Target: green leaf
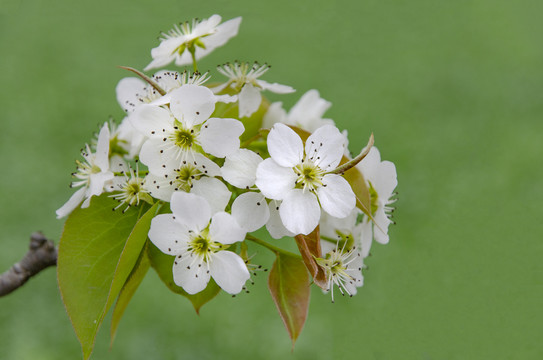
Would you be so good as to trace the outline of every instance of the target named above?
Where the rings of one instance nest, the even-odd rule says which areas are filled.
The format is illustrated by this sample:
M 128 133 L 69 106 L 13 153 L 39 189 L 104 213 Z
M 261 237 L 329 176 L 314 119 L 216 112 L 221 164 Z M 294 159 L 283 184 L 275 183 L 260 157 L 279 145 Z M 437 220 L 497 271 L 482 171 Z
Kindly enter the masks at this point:
M 308 273 L 305 265 L 300 259 L 284 254 L 278 253 L 270 273 L 268 281 L 268 285 L 271 295 L 276 306 L 292 341 L 293 347 L 298 337 L 301 332 L 307 317 L 310 295 L 310 286 Z
M 172 292 L 179 294 L 190 300 L 197 314 L 202 306 L 211 300 L 220 292 L 220 288 L 212 278 L 206 288 L 202 291 L 193 295 L 189 294 L 183 290 L 183 288 L 176 285 L 173 279 L 173 264 L 175 257 L 163 253 L 155 246 L 151 243 L 149 243 L 148 250 L 148 254 L 151 264 L 161 279 Z
M 138 221 L 138 210 L 130 209 L 124 214 L 120 211 L 111 211 L 117 203 L 105 194 L 93 199 L 88 209 L 75 209 L 66 221 L 59 245 L 57 272 L 60 289 L 63 301 L 82 348 L 84 358 L 88 359 L 92 351 L 96 335 L 106 313 L 126 281 L 137 260 L 147 236 L 151 215 L 156 212 L 156 207 L 151 208 L 147 214 Z
M 119 323 L 127 306 L 146 274 L 151 265 L 147 255 L 147 250 L 145 247 L 141 252 L 137 262 L 134 268 L 130 274 L 119 294 L 113 312 L 111 326 L 111 337 L 110 342 L 112 346 L 116 334 Z
M 318 225 L 311 234 L 305 235 L 300 234 L 295 236 L 295 240 L 296 242 L 304 263 L 307 269 L 313 278 L 313 281 L 316 285 L 325 290 L 327 289 L 327 281 L 325 272 L 319 264 L 315 260 L 315 258 L 322 258 L 322 252 L 320 244 L 320 229 Z

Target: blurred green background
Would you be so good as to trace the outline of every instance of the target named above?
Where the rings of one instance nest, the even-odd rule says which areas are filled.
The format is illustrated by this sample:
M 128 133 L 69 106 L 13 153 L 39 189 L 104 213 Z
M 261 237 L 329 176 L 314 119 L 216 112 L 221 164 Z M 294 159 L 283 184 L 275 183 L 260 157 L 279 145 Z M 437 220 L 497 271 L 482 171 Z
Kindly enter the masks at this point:
M 3 170 L 0 179 L 0 272 L 6 270 L 26 252 L 29 235 L 38 229 L 57 241 L 64 221 L 56 220 L 54 212 L 72 195 L 68 183 L 81 147 L 110 115 L 120 121 L 123 113 L 115 101 L 115 84 L 128 74 L 115 66 L 124 65 L 142 68 L 148 64 L 160 30 L 167 30 L 176 22 L 218 13 L 225 19 L 243 15 L 239 36 L 201 61 L 201 69 L 213 69 L 218 64 L 236 59 L 273 64 L 264 79 L 294 86 L 298 91 L 292 96 L 269 96 L 290 108 L 305 91 L 315 88 L 334 105 L 326 115 L 348 130 L 351 150 L 358 152 L 372 131 L 383 158 L 396 162 L 400 193 L 390 245 L 373 247 L 364 286 L 354 298 L 340 298 L 332 305 L 329 297 L 314 289 L 308 320 L 294 351 L 266 288 L 265 276 L 259 275 L 251 293 L 232 298 L 223 293 L 196 316 L 189 302 L 169 292 L 150 271 L 128 308 L 111 351 L 108 347 L 109 317 L 99 333 L 93 359 L 543 359 L 543 272 L 542 259 L 543 109 L 543 2 L 532 0 L 432 1 L 285 1 L 116 1 L 0 0 L 0 157 Z M 59 296 L 54 269 L 46 270 L 16 292 L 0 300 L 0 359 L 78 359 L 81 351 Z M 270 268 L 272 262 L 263 249 L 257 249 Z

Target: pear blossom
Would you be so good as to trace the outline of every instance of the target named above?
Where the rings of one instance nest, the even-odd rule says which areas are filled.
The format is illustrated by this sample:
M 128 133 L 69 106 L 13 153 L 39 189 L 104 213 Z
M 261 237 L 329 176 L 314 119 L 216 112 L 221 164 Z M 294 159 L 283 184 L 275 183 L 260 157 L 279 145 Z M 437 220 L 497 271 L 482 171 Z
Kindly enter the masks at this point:
M 373 221 L 367 217 L 364 219 L 363 228 L 363 236 L 373 238 L 378 242 L 385 245 L 389 242 L 388 229 L 389 225 L 394 222 L 390 219 L 393 209 L 392 204 L 397 200 L 393 198 L 395 189 L 397 185 L 397 175 L 395 165 L 389 161 L 381 161 L 380 154 L 376 147 L 372 147 L 367 155 L 357 166 L 364 176 L 369 186 L 371 201 L 371 210 Z
M 81 152 L 85 162 L 77 161 L 77 171 L 72 175 L 79 180 L 72 182 L 71 187 L 82 187 L 76 191 L 64 205 L 56 211 L 57 217 L 59 219 L 68 215 L 83 201 L 82 208 L 87 208 L 90 204 L 91 197 L 100 195 L 103 191 L 107 183 L 113 179 L 114 175 L 109 169 L 110 164 L 109 159 L 109 151 L 110 135 L 108 125 L 106 122 L 101 129 L 99 135 L 95 153 L 93 154 L 88 144 L 85 151 Z
M 163 96 L 152 86 L 146 82 L 138 78 L 132 77 L 127 77 L 120 80 L 116 87 L 116 94 L 118 102 L 125 112 L 130 113 L 134 111 L 137 106 L 152 103 Z M 202 85 L 210 79 L 208 73 L 201 74 L 199 73 L 192 73 L 185 71 L 181 73 L 167 70 L 161 70 L 153 75 L 151 79 L 155 81 L 166 93 L 168 93 L 184 85 Z
M 218 93 L 229 87 L 240 93 L 238 98 L 239 104 L 239 117 L 249 117 L 259 108 L 262 100 L 261 91 L 266 90 L 280 94 L 291 93 L 296 90 L 289 86 L 276 83 L 269 83 L 263 80 L 257 79 L 269 70 L 270 66 L 266 65 L 260 65 L 256 63 L 252 65 L 245 62 L 240 63 L 235 62 L 233 63 L 228 63 L 218 67 L 218 71 L 229 78 L 227 82 L 217 87 L 213 88 L 214 93 Z
M 356 246 L 359 250 L 363 258 L 366 258 L 369 254 L 372 238 L 371 233 L 369 237 L 365 231 L 364 223 L 361 219 L 363 212 L 355 207 L 351 213 L 346 218 L 338 218 L 331 216 L 326 213 L 322 214 L 321 220 L 319 225 L 321 242 L 321 246 L 323 253 L 329 252 L 335 248 L 337 243 L 345 244 L 349 247 Z
M 331 102 L 321 98 L 319 92 L 313 89 L 306 92 L 291 109 L 288 113 L 282 106 L 282 102 L 275 102 L 270 105 L 267 112 L 263 117 L 263 128 L 270 128 L 276 123 L 283 123 L 288 125 L 295 126 L 310 132 L 314 132 L 318 128 L 325 125 L 334 125 L 333 119 L 323 118 L 324 113 L 330 108 Z
M 150 64 L 145 67 L 145 71 L 155 68 L 160 68 L 174 61 L 176 65 L 181 66 L 189 64 L 193 61 L 192 56 L 197 60 L 205 56 L 218 47 L 222 46 L 231 38 L 237 35 L 239 26 L 241 22 L 241 17 L 234 18 L 221 24 L 221 16 L 217 15 L 213 15 L 208 19 L 201 20 L 195 19 L 190 22 L 185 22 L 174 26 L 174 28 L 163 34 L 159 46 L 151 50 L 151 55 L 153 59 Z
M 342 176 L 331 173 L 340 163 L 344 150 L 344 141 L 343 137 L 337 128 L 331 125 L 326 125 L 318 129 L 306 139 L 305 148 L 300 137 L 290 128 L 283 124 L 277 123 L 271 130 L 267 139 L 270 158 L 266 159 L 258 165 L 255 184 L 266 198 L 277 200 L 282 200 L 279 210 L 280 217 L 286 229 L 296 234 L 308 234 L 318 225 L 321 214 L 321 208 L 330 215 L 341 218 L 348 216 L 355 206 L 356 198 L 348 182 Z
M 189 294 L 195 294 L 205 289 L 211 277 L 222 289 L 231 294 L 236 294 L 240 292 L 245 283 L 250 277 L 246 264 L 240 256 L 233 252 L 227 250 L 230 245 L 244 240 L 246 232 L 231 215 L 223 211 L 213 213 L 208 203 L 203 197 L 193 194 L 182 192 L 177 192 L 172 195 L 171 204 L 172 214 L 164 214 L 158 215 L 152 220 L 149 235 L 151 242 L 164 253 L 175 257 L 173 268 L 173 278 L 175 283 L 180 286 Z
M 140 105 L 129 118 L 133 126 L 141 133 L 148 138 L 143 145 L 140 154 L 140 159 L 142 163 L 148 166 L 151 173 L 158 176 L 166 175 L 173 169 L 179 169 L 183 161 L 196 163 L 197 153 L 204 153 L 223 158 L 239 149 L 240 143 L 239 136 L 244 132 L 244 126 L 239 120 L 224 118 L 209 118 L 215 108 L 216 96 L 205 86 L 185 85 L 171 92 L 171 99 L 169 108 L 150 105 Z
M 340 249 L 337 242 L 335 248 L 325 254 L 323 258 L 317 258 L 316 262 L 324 269 L 327 281 L 327 287 L 324 292 L 331 291 L 332 302 L 334 302 L 334 295 L 333 288 L 335 284 L 342 295 L 354 296 L 357 292 L 357 287 L 363 286 L 363 277 L 361 272 L 364 267 L 362 255 L 355 246 L 347 250 L 344 245 Z
M 146 177 L 140 177 L 138 164 L 135 169 L 129 166 L 127 170 L 121 170 L 122 176 L 115 176 L 114 181 L 115 184 L 111 187 L 118 192 L 110 196 L 119 202 L 118 206 L 114 208 L 115 210 L 126 204 L 125 211 L 132 206 L 137 206 L 142 201 L 152 204 L 153 200 L 150 194 L 148 181 Z M 120 166 L 122 166 L 121 162 Z

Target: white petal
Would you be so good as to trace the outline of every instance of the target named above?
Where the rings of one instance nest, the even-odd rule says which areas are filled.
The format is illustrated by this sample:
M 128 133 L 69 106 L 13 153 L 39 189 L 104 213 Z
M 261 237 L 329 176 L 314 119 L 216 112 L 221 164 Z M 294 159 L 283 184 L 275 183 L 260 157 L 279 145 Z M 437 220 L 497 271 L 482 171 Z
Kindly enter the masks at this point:
M 248 117 L 254 113 L 260 106 L 262 98 L 260 93 L 260 89 L 256 88 L 251 84 L 249 83 L 244 85 L 239 95 L 239 118 Z
M 171 92 L 170 108 L 174 116 L 182 123 L 189 127 L 202 123 L 210 117 L 215 108 L 215 97 L 212 91 L 208 88 L 204 86 L 192 85 L 185 85 Z
M 302 234 L 306 235 L 312 232 L 318 224 L 319 222 L 321 211 L 317 198 L 313 193 L 299 189 L 294 189 L 287 193 L 280 207 L 279 211 L 281 219 L 285 227 L 290 231 L 296 234 Z
M 324 170 L 335 169 L 340 162 L 344 153 L 345 141 L 344 137 L 334 125 L 324 125 L 316 130 L 313 134 L 309 136 L 306 142 L 305 147 L 306 156 L 312 159 L 318 167 Z
M 164 151 L 163 153 L 159 152 L 161 151 L 162 140 L 156 139 L 148 139 L 143 145 L 140 154 L 140 160 L 143 164 L 147 165 L 151 173 L 157 176 L 163 176 L 171 171 L 171 167 L 172 163 L 175 159 L 171 154 L 171 152 Z
M 146 189 L 150 192 L 151 196 L 157 199 L 165 201 L 170 202 L 172 195 L 175 191 L 176 186 L 175 184 L 171 185 L 169 184 L 169 180 L 163 176 L 158 176 L 151 174 L 146 175 L 145 185 Z
M 317 128 L 322 125 L 323 120 L 326 122 L 334 122 L 329 119 L 321 119 L 326 111 L 330 108 L 331 103 L 321 98 L 317 90 L 310 90 L 304 94 L 297 103 L 293 106 L 288 115 L 289 123 L 299 126 L 306 130 L 313 132 Z
M 70 214 L 81 202 L 84 199 L 87 188 L 83 186 L 83 188 L 78 189 L 62 207 L 57 210 L 56 211 L 57 219 L 63 218 L 64 217 Z
M 386 244 L 389 242 L 388 229 L 391 222 L 386 215 L 383 209 L 378 209 L 374 215 L 375 225 L 374 223 L 373 229 L 374 239 L 378 242 L 382 244 Z
M 174 261 L 173 270 L 173 274 L 174 282 L 185 290 L 188 294 L 195 294 L 205 289 L 210 279 L 210 273 L 208 272 L 208 268 L 204 262 L 199 258 L 192 257 L 189 253 L 182 254 L 180 259 L 178 256 Z
M 193 156 L 191 160 L 195 167 L 201 171 L 204 175 L 212 177 L 217 176 L 221 176 L 221 168 L 214 162 L 205 156 L 199 153 L 192 153 Z
M 274 124 L 279 122 L 284 123 L 286 122 L 287 116 L 285 109 L 282 106 L 282 102 L 274 102 L 269 106 L 267 111 L 263 118 L 263 122 L 262 127 L 270 129 Z
M 239 242 L 244 240 L 246 234 L 246 230 L 239 225 L 236 220 L 232 215 L 225 212 L 219 212 L 213 215 L 209 229 L 209 235 L 211 240 L 218 242 L 222 244 L 232 244 L 236 242 Z
M 227 156 L 221 170 L 223 178 L 229 183 L 239 188 L 245 188 L 254 185 L 256 177 L 256 170 L 259 163 L 263 161 L 261 157 L 256 153 L 247 149 L 238 149 L 237 151 Z
M 89 199 L 92 196 L 97 196 L 101 194 L 104 190 L 106 183 L 113 179 L 115 175 L 109 171 L 107 172 L 102 172 L 95 174 L 90 175 L 89 187 L 86 195 Z
M 244 126 L 239 120 L 224 118 L 211 118 L 205 122 L 205 123 L 201 130 L 198 138 L 202 147 L 205 152 L 217 157 L 222 158 L 236 151 L 240 146 L 239 136 L 244 132 Z
M 282 94 L 291 93 L 296 91 L 295 89 L 289 86 L 276 83 L 269 83 L 265 81 L 261 80 L 257 80 L 257 83 L 265 90 L 267 90 L 275 93 Z
M 233 103 L 238 101 L 238 96 L 236 95 L 215 95 L 215 98 L 216 102 L 229 103 Z
M 241 17 L 237 17 L 229 20 L 218 26 L 217 26 L 215 34 L 209 36 L 202 39 L 206 45 L 206 49 L 197 48 L 197 55 L 201 57 L 206 55 L 214 49 L 223 45 L 231 38 L 237 35 L 238 31 L 242 19 Z
M 362 223 L 358 225 L 361 229 L 360 240 L 361 253 L 364 258 L 369 255 L 372 243 L 373 237 L 372 222 L 367 217 Z
M 173 214 L 161 214 L 154 217 L 151 222 L 151 225 L 148 236 L 152 243 L 164 253 L 170 255 L 178 255 L 182 253 L 182 249 L 186 246 L 188 239 L 188 231 L 187 227 L 175 220 Z
M 322 180 L 323 185 L 317 189 L 317 194 L 321 205 L 324 211 L 333 216 L 339 218 L 343 218 L 349 215 L 356 205 L 356 198 L 354 193 L 351 188 L 350 184 L 342 176 L 331 174 L 329 174 L 324 176 Z
M 357 167 L 362 173 L 365 179 L 372 182 L 376 178 L 376 174 L 378 170 L 378 166 L 380 162 L 380 154 L 378 149 L 374 145 L 370 150 L 364 159 L 360 163 L 356 165 Z
M 280 123 L 276 123 L 271 130 L 267 138 L 269 155 L 276 161 L 277 164 L 286 167 L 293 167 L 300 163 L 303 157 L 303 144 L 301 139 L 292 129 L 285 125 Z
M 191 230 L 202 230 L 207 227 L 211 218 L 211 210 L 209 205 L 205 198 L 194 194 L 179 191 L 174 193 L 172 196 L 170 206 L 171 210 L 177 221 L 184 225 Z
M 249 192 L 240 195 L 235 200 L 232 205 L 231 211 L 232 215 L 237 221 L 239 225 L 246 229 L 247 232 L 252 232 L 257 230 L 267 223 L 270 215 L 269 209 L 264 197 L 261 193 Z
M 274 239 L 279 239 L 286 236 L 292 237 L 296 235 L 285 228 L 281 220 L 279 213 L 280 202 L 276 201 L 271 201 L 268 205 L 270 216 L 268 221 L 266 225 L 266 228 L 270 234 Z
M 116 87 L 116 94 L 117 100 L 120 106 L 127 112 L 132 112 L 135 108 L 137 106 L 141 104 L 139 97 L 146 93 L 146 83 L 138 78 L 131 77 L 127 77 L 120 80 Z
M 209 204 L 211 210 L 211 214 L 222 211 L 224 210 L 230 199 L 232 194 L 224 183 L 219 180 L 215 178 L 203 177 L 198 180 L 193 182 L 193 186 L 191 190 L 191 193 L 198 195 L 206 199 Z
M 165 131 L 169 132 L 173 131 L 173 123 L 174 119 L 169 111 L 160 107 L 145 104 L 136 108 L 136 110 L 129 116 L 129 120 L 136 130 L 140 132 L 142 135 L 153 138 L 162 138 Z
M 260 163 L 257 168 L 255 184 L 268 199 L 281 200 L 289 190 L 294 188 L 297 177 L 292 168 L 287 167 L 283 167 L 277 164 L 272 158 L 268 158 Z
M 382 161 L 378 166 L 377 172 L 371 182 L 377 192 L 380 199 L 384 201 L 388 200 L 391 196 L 398 183 L 397 180 L 397 175 L 395 166 L 392 162 L 388 161 Z
M 221 251 L 216 253 L 215 253 L 209 265 L 211 275 L 218 285 L 229 294 L 237 294 L 242 290 L 244 283 L 251 277 L 244 262 L 238 255 L 230 251 Z
M 102 127 L 99 134 L 96 148 L 96 152 L 94 162 L 102 171 L 107 171 L 109 168 L 109 153 L 110 133 L 109 128 L 106 122 Z

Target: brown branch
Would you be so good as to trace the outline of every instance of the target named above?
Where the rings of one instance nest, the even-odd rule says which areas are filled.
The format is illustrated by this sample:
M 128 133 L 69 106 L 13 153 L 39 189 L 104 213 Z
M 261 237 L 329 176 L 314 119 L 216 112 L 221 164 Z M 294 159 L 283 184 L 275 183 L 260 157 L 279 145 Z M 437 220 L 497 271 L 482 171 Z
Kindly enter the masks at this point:
M 22 259 L 22 260 L 14 265 L 7 271 L 0 275 L 0 297 L 8 294 L 22 286 L 29 278 L 37 274 L 47 267 L 56 265 L 57 257 L 57 250 L 53 242 L 49 240 L 40 232 L 36 232 L 31 235 L 29 250 Z

